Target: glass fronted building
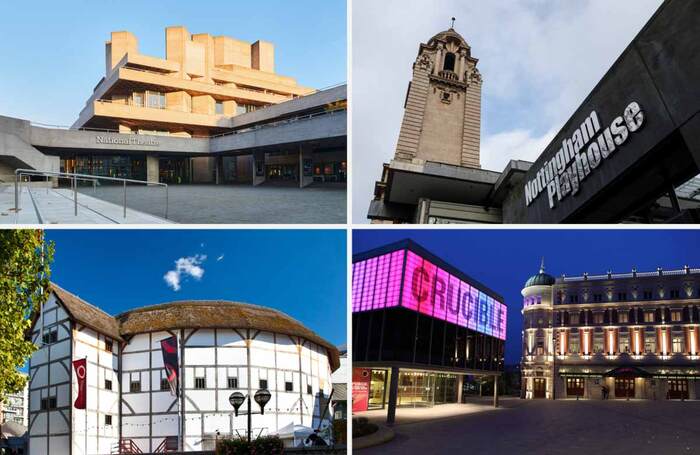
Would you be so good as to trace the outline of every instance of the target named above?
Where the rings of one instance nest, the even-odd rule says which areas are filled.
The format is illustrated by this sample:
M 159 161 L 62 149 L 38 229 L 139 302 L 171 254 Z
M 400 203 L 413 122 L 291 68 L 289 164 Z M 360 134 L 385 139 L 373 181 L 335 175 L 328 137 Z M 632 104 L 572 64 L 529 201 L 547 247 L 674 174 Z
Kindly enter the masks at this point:
M 501 296 L 440 259 L 409 239 L 354 256 L 352 286 L 353 335 L 353 411 L 387 408 L 390 422 L 397 407 L 427 407 L 439 404 L 461 402 L 465 380 L 472 376 L 498 376 L 503 369 L 503 362 L 507 309 Z

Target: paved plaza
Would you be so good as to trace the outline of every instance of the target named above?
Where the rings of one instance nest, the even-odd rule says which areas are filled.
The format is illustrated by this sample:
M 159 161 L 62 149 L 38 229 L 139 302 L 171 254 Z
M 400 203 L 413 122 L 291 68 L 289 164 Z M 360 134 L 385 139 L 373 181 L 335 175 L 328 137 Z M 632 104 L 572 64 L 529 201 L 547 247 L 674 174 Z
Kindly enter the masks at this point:
M 395 439 L 387 444 L 357 451 L 362 454 L 429 454 L 456 453 L 489 454 L 511 453 L 516 454 L 588 454 L 603 453 L 626 454 L 700 454 L 700 401 L 658 401 L 636 400 L 580 401 L 522 400 L 515 398 L 502 398 L 498 410 L 492 407 L 489 400 L 478 400 L 466 405 L 446 405 L 420 410 L 397 410 L 397 421 L 393 428 L 396 434 Z M 382 418 L 378 415 L 363 413 L 373 420 Z M 416 411 L 424 411 L 422 421 Z
M 326 186 L 313 186 L 301 189 L 295 186 L 283 186 L 263 185 L 255 187 L 248 185 L 169 185 L 169 210 L 168 219 L 177 223 L 215 224 L 219 223 L 244 224 L 252 223 L 261 224 L 297 223 L 344 224 L 346 219 L 346 192 L 344 187 Z M 134 186 L 128 188 L 127 197 L 128 207 L 145 212 L 162 216 L 162 190 L 157 187 Z M 121 187 L 104 185 L 96 190 L 96 197 L 119 204 L 122 200 L 123 194 Z M 85 188 L 86 194 L 92 194 L 92 188 Z

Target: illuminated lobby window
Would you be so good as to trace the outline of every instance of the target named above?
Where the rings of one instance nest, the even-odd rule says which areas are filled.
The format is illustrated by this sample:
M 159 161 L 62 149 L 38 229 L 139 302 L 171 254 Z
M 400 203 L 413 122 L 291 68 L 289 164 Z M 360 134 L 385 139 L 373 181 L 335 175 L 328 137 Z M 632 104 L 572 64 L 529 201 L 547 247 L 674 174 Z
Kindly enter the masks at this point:
M 676 322 L 680 322 L 682 319 L 682 311 L 680 310 L 672 310 L 671 313 L 671 321 Z

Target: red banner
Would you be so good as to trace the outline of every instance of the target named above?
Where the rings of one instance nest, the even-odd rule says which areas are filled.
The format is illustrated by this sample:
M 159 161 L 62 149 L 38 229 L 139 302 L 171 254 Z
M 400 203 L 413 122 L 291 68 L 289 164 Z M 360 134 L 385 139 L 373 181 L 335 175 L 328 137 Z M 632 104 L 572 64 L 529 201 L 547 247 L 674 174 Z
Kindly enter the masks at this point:
M 177 351 L 178 345 L 177 337 L 173 336 L 160 341 L 164 367 L 167 379 L 170 386 L 172 395 L 179 396 L 178 391 L 178 355 Z
M 86 373 L 87 367 L 86 358 L 78 360 L 73 361 L 73 366 L 75 370 L 77 379 L 78 387 L 78 395 L 74 403 L 76 409 L 86 409 Z
M 371 369 L 357 368 L 353 368 L 352 375 L 352 411 L 357 412 L 366 411 L 368 407 L 370 389 L 371 373 Z

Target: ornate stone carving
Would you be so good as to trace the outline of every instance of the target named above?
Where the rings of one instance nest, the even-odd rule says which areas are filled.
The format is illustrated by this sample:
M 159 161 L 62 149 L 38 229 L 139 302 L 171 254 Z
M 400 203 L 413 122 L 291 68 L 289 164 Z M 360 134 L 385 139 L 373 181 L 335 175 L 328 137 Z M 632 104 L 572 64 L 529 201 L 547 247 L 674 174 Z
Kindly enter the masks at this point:
M 471 72 L 467 71 L 465 74 L 465 78 L 467 79 L 469 83 L 481 83 L 482 81 L 482 77 L 479 71 L 475 66 L 471 71 Z
M 421 69 L 429 71 L 432 71 L 433 63 L 429 55 L 425 53 L 424 53 L 419 56 L 419 57 L 416 62 L 416 63 Z

